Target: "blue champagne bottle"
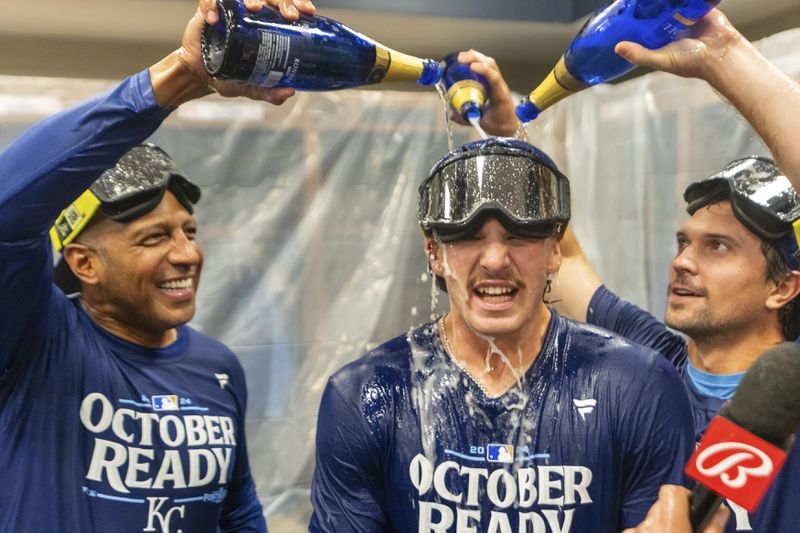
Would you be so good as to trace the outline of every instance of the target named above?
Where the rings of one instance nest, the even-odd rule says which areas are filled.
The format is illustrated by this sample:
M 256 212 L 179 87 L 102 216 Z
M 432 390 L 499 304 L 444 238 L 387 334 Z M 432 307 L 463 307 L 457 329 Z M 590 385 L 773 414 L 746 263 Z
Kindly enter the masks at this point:
M 488 97 L 488 83 L 485 77 L 472 71 L 469 65 L 457 62 L 458 53 L 454 52 L 446 56 L 442 61 L 442 80 L 449 101 L 454 110 L 460 114 L 467 121 L 481 119 L 482 111 Z
M 422 59 L 392 50 L 334 20 L 318 15 L 312 16 L 301 14 L 299 20 L 291 22 L 283 19 L 275 8 L 265 7 L 257 12 L 246 10 L 241 0 L 217 0 L 219 19 L 215 25 L 204 24 L 201 41 L 204 66 L 212 77 L 267 87 L 289 87 L 309 91 L 343 89 L 362 85 L 399 81 L 414 81 L 426 85 L 433 85 L 441 78 L 439 63 L 431 59 Z
M 521 121 L 527 122 L 536 118 L 540 112 L 569 95 L 593 85 L 619 77 L 635 67 L 614 52 L 615 45 L 622 41 L 632 41 L 651 49 L 660 48 L 684 36 L 693 24 L 718 4 L 720 0 L 614 0 L 594 13 L 580 31 L 545 80 L 530 93 L 516 108 L 516 114 Z

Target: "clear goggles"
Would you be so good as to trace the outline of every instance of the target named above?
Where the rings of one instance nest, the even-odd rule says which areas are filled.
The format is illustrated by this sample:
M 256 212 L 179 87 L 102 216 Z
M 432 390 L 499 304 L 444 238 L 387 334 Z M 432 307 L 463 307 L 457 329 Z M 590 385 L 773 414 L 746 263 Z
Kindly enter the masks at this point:
M 548 156 L 530 144 L 515 139 L 492 138 L 467 144 L 449 153 L 434 166 L 429 176 L 419 187 L 419 223 L 424 230 L 434 232 L 444 240 L 454 240 L 475 234 L 489 216 L 495 216 L 513 234 L 535 238 L 545 238 L 563 231 L 570 219 L 570 183 Z
M 144 144 L 133 148 L 121 158 L 114 167 L 104 172 L 81 196 L 59 215 L 50 231 L 51 239 L 57 251 L 73 241 L 89 222 L 96 212 L 118 222 L 129 222 L 151 211 L 159 204 L 167 190 L 173 193 L 178 201 L 191 213 L 194 205 L 200 198 L 201 194 L 199 187 L 183 176 L 169 155 L 157 146 L 150 144 Z
M 758 156 L 751 156 L 733 161 L 722 170 L 706 179 L 690 184 L 684 192 L 684 198 L 687 203 L 687 212 L 691 215 L 701 208 L 721 198 L 729 200 L 734 214 L 739 221 L 754 234 L 765 240 L 773 242 L 777 247 L 788 267 L 793 270 L 800 270 L 798 259 L 800 248 L 798 244 L 800 235 L 800 198 L 791 183 L 771 159 Z

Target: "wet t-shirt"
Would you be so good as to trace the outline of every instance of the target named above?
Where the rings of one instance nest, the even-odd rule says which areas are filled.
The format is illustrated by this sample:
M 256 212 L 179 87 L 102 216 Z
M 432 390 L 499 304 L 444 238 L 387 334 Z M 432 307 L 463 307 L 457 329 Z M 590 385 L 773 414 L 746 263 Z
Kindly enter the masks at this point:
M 678 370 L 691 403 L 696 439 L 700 440 L 710 422 L 725 400 L 702 394 L 691 380 L 688 370 L 689 361 L 686 342 L 681 336 L 673 332 L 651 314 L 632 304 L 620 299 L 605 287 L 600 287 L 593 296 L 587 312 L 587 321 L 617 333 L 633 341 L 659 351 Z M 761 533 L 789 533 L 800 532 L 800 454 L 794 445 L 782 469 L 772 483 L 755 512 L 751 513 L 736 505 L 729 502 L 732 512 L 725 532 L 750 531 Z M 794 438 L 800 437 L 800 432 Z
M 683 482 L 682 470 L 693 446 L 689 406 L 678 375 L 663 357 L 608 332 L 553 315 L 541 351 L 518 385 L 500 397 L 488 397 L 444 352 L 434 322 L 391 340 L 335 373 L 323 394 L 318 423 L 316 468 L 312 486 L 313 514 L 310 527 L 312 532 L 414 531 L 461 532 L 616 532 L 639 523 L 657 497 L 660 484 Z

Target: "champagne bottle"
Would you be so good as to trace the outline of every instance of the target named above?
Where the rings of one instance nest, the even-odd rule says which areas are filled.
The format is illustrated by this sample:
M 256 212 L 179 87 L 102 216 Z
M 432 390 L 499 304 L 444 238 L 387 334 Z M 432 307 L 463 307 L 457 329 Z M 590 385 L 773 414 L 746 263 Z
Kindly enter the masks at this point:
M 447 96 L 451 106 L 467 121 L 481 119 L 483 107 L 488 97 L 488 83 L 485 77 L 472 71 L 469 65 L 458 62 L 458 53 L 454 52 L 446 56 L 441 63 L 443 72 L 442 79 Z
M 441 77 L 440 65 L 432 59 L 422 59 L 392 50 L 334 20 L 322 16 L 301 14 L 299 20 L 290 22 L 284 19 L 276 9 L 267 6 L 258 11 L 248 11 L 240 0 L 217 0 L 219 19 L 214 25 L 205 24 L 201 35 L 202 55 L 205 68 L 211 76 L 266 87 L 292 87 L 299 90 L 332 90 L 385 82 L 416 81 L 425 85 L 435 84 Z
M 720 0 L 614 0 L 593 14 L 574 39 L 545 80 L 537 87 L 516 107 L 516 114 L 521 121 L 527 122 L 537 117 L 540 112 L 569 95 L 593 85 L 619 77 L 635 67 L 614 52 L 615 45 L 622 41 L 632 41 L 651 49 L 660 48 L 684 36 L 693 24 L 718 4 Z

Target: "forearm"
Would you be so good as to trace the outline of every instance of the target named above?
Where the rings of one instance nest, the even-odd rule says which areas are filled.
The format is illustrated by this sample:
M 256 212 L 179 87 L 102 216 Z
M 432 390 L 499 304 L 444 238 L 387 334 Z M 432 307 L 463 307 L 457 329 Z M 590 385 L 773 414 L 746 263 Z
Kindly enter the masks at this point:
M 562 263 L 556 279 L 552 284 L 552 290 L 544 299 L 551 301 L 558 312 L 563 315 L 576 320 L 586 321 L 588 305 L 593 296 L 602 283 L 583 251 L 571 228 L 568 227 L 560 243 L 560 249 L 562 257 Z
M 720 60 L 712 59 L 708 62 L 706 80 L 737 109 L 763 139 L 778 164 L 796 188 L 800 189 L 800 152 L 797 148 L 797 140 L 800 136 L 800 84 L 776 68 L 745 39 L 740 36 Z
M 544 299 L 552 301 L 555 308 L 561 315 L 580 321 L 586 321 L 589 304 L 593 296 L 602 283 L 585 256 L 564 257 L 557 278 L 552 284 L 552 291 Z
M 204 96 L 213 92 L 208 84 L 208 80 L 202 78 L 187 67 L 182 50 L 178 49 L 151 67 L 149 71 L 152 82 L 152 88 L 154 97 L 159 106 L 166 108 L 174 108 L 188 101 Z

